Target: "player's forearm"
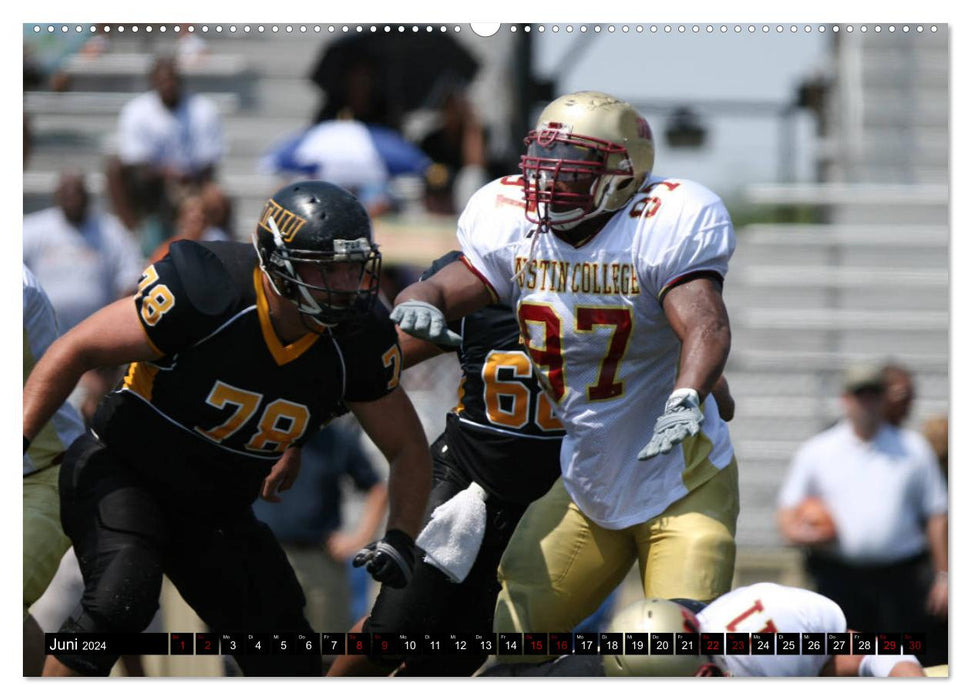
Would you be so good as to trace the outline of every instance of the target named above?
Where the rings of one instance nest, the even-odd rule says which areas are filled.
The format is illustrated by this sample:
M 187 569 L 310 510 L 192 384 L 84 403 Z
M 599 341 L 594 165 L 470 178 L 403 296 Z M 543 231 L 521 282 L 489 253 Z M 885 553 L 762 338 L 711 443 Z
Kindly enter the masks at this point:
M 361 546 L 371 540 L 376 533 L 387 511 L 388 501 L 388 490 L 384 483 L 377 482 L 368 492 L 364 501 L 361 517 L 354 535 L 355 539 L 361 542 Z
M 492 294 L 486 284 L 461 261 L 456 261 L 443 268 L 431 278 L 410 285 L 400 292 L 394 301 L 395 305 L 411 300 L 423 301 L 440 309 L 447 320 L 458 319 L 493 302 Z
M 433 343 L 416 338 L 398 329 L 399 345 L 401 349 L 403 358 L 403 369 L 407 369 L 435 356 L 442 354 L 444 351 Z
M 440 309 L 444 309 L 445 303 L 445 299 L 444 290 L 434 282 L 428 280 L 416 282 L 404 288 L 394 299 L 394 306 L 403 302 L 412 300 L 423 301 L 433 305 Z
M 694 388 L 702 399 L 712 391 L 722 374 L 729 355 L 731 344 L 731 334 L 729 326 L 725 321 L 713 320 L 696 326 L 687 331 L 682 341 L 682 349 L 678 375 L 674 388 Z
M 407 445 L 391 460 L 388 485 L 389 505 L 388 530 L 397 529 L 404 531 L 413 538 L 417 537 L 424 515 L 431 486 L 431 457 L 424 442 Z
M 32 440 L 74 389 L 83 374 L 96 366 L 91 357 L 79 352 L 73 347 L 69 337 L 62 337 L 52 344 L 30 374 L 23 388 L 23 436 Z

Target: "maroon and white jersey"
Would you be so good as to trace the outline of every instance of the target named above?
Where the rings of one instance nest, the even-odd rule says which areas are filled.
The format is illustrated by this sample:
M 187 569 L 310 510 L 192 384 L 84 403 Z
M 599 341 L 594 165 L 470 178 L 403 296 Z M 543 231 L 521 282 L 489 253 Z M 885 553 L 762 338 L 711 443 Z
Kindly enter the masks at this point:
M 847 630 L 845 617 L 839 606 L 829 598 L 808 590 L 771 583 L 758 583 L 730 591 L 716 599 L 697 615 L 702 632 L 748 632 L 843 633 Z M 726 655 L 719 657 L 719 661 L 734 676 L 781 677 L 817 676 L 831 655 L 789 655 Z
M 711 397 L 705 399 L 702 431 L 667 454 L 639 462 L 636 456 L 648 441 L 676 380 L 681 344 L 661 308 L 664 294 L 682 278 L 698 274 L 724 278 L 736 243 L 732 222 L 721 200 L 705 187 L 687 180 L 650 177 L 627 205 L 615 213 L 597 234 L 577 248 L 548 232 L 540 233 L 526 220 L 520 177 L 507 177 L 486 185 L 471 198 L 459 221 L 458 235 L 467 264 L 491 287 L 497 298 L 515 310 L 532 365 L 567 432 L 561 449 L 561 467 L 566 490 L 584 513 L 604 528 L 619 529 L 650 520 L 729 464 L 734 456 L 729 433 Z

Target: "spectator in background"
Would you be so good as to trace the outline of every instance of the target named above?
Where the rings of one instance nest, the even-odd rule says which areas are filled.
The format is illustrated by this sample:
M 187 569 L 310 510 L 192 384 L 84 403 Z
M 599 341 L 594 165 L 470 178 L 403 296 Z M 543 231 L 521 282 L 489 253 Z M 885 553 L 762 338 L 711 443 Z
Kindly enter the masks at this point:
M 336 65 L 327 62 L 327 49 L 322 53 L 309 78 L 316 85 L 324 91 L 323 100 L 314 118 L 314 123 L 339 119 L 343 120 L 350 119 L 396 129 L 399 125 L 397 119 L 392 116 L 392 106 L 388 104 L 386 93 L 376 59 L 363 48 L 355 48 L 344 54 Z
M 159 246 L 149 258 L 149 262 L 153 264 L 159 261 L 168 253 L 170 245 L 178 240 L 211 241 L 230 240 L 224 231 L 210 218 L 212 209 L 206 207 L 206 202 L 202 195 L 191 194 L 183 199 L 179 207 L 174 235 Z
M 33 272 L 46 291 L 57 314 L 62 332 L 66 332 L 100 308 L 126 295 L 134 293 L 143 265 L 142 255 L 131 235 L 114 216 L 94 207 L 83 174 L 66 170 L 60 177 L 54 194 L 55 206 L 25 216 L 23 226 L 23 261 Z M 70 401 L 80 410 L 84 419 L 89 419 L 99 399 L 118 379 L 118 368 L 95 370 L 85 374 Z
M 148 255 L 171 234 L 178 205 L 187 189 L 214 180 L 217 165 L 223 154 L 222 124 L 215 105 L 206 97 L 186 93 L 175 59 L 162 56 L 155 61 L 150 76 L 152 89 L 133 99 L 122 109 L 118 124 L 117 156 L 108 159 L 107 173 L 109 189 L 116 212 L 130 229 L 138 232 L 144 254 Z
M 115 300 L 134 291 L 142 270 L 142 257 L 130 234 L 115 217 L 93 206 L 84 175 L 73 171 L 65 171 L 60 175 L 54 195 L 55 206 L 25 216 L 23 224 L 23 261 L 34 273 L 46 291 L 57 313 L 61 329 L 65 332 L 95 311 Z
M 947 617 L 947 492 L 934 453 L 920 434 L 895 427 L 884 420 L 887 400 L 887 377 L 883 369 L 874 365 L 858 365 L 847 370 L 842 399 L 845 419 L 808 441 L 798 450 L 778 499 L 778 521 L 782 534 L 792 544 L 808 546 L 807 569 L 818 592 L 836 601 L 845 611 L 849 628 L 875 632 L 927 632 L 931 625 L 924 608 L 939 619 Z M 947 655 L 939 644 L 928 652 Z
M 400 175 L 422 176 L 431 162 L 423 152 L 393 129 L 349 119 L 335 119 L 318 123 L 305 130 L 287 137 L 274 145 L 262 159 L 259 166 L 261 171 L 287 178 L 304 177 L 324 179 L 351 191 L 365 207 L 372 218 L 398 210 L 400 202 L 392 187 L 392 179 Z
M 486 134 L 472 104 L 461 87 L 449 82 L 440 103 L 439 114 L 440 124 L 420 141 L 420 148 L 432 159 L 433 164 L 426 172 L 426 207 L 431 213 L 454 214 L 462 210 L 470 196 L 488 181 L 489 177 L 486 167 Z
M 302 587 L 306 598 L 305 614 L 313 629 L 320 632 L 344 632 L 351 627 L 351 597 L 348 564 L 357 551 L 373 539 L 386 515 L 387 489 L 360 445 L 358 436 L 346 428 L 331 424 L 323 429 L 303 446 L 298 485 L 276 502 L 258 501 L 253 504 L 257 518 L 268 524 L 282 545 Z M 355 527 L 349 531 L 343 531 L 342 484 L 349 480 L 357 490 L 365 494 L 363 509 Z
M 883 366 L 886 384 L 886 399 L 884 417 L 887 422 L 896 427 L 902 427 L 909 416 L 916 396 L 914 382 L 912 374 L 908 369 L 899 364 L 889 363 Z
M 363 40 L 353 37 L 340 41 L 341 50 L 331 54 L 331 45 L 323 51 L 309 77 L 324 93 L 325 97 L 310 126 L 279 141 L 261 158 L 259 170 L 289 179 L 310 177 L 330 181 L 351 191 L 362 203 L 372 218 L 400 210 L 411 198 L 408 192 L 397 192 L 392 180 L 400 176 L 411 176 L 416 180 L 421 180 L 432 161 L 416 146 L 399 133 L 403 105 L 389 102 L 386 78 L 382 71 L 382 61 Z
M 209 228 L 209 235 L 214 237 L 210 240 L 234 240 L 233 209 L 232 202 L 222 187 L 211 181 L 204 184 L 200 190 L 200 194 Z

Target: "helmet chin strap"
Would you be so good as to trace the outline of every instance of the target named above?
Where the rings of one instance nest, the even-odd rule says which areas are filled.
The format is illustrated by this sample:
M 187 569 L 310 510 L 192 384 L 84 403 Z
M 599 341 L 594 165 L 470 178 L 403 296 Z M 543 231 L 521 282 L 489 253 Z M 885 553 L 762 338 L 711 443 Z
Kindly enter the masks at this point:
M 548 211 L 548 218 L 550 222 L 550 228 L 559 231 L 567 231 L 572 229 L 581 223 L 586 220 L 587 216 L 583 215 L 583 210 L 578 208 L 567 212 L 562 212 L 555 215 L 552 211 Z M 580 214 L 579 218 L 574 219 L 561 223 L 557 223 L 557 218 L 569 219 Z
M 301 320 L 305 328 L 312 333 L 320 334 L 334 327 L 337 324 L 327 324 L 312 316 L 302 313 L 301 314 Z
M 599 203 L 597 207 L 573 221 L 557 224 L 552 211 L 548 212 L 551 227 L 556 231 L 565 232 L 573 229 L 583 223 L 599 216 L 607 211 L 606 204 L 616 185 L 616 176 L 602 175 L 594 183 L 590 190 L 596 190 L 603 181 L 605 184 L 598 199 Z M 581 212 L 583 209 L 576 209 L 561 213 L 555 216 L 567 218 Z

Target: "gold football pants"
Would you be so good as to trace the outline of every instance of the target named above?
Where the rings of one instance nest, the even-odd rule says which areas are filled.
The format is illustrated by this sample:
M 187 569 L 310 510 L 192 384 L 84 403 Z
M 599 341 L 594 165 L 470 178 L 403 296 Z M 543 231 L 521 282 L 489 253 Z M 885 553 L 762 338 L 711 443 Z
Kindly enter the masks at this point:
M 709 601 L 729 591 L 734 573 L 736 520 L 739 508 L 737 467 L 734 457 L 729 465 L 649 521 L 619 530 L 608 530 L 591 521 L 573 504 L 560 478 L 546 495 L 531 505 L 520 522 L 500 562 L 498 576 L 502 587 L 497 601 L 494 626 L 495 632 L 568 632 L 594 612 L 624 578 L 635 560 L 638 564 L 645 597 L 684 598 Z M 542 657 L 528 655 L 500 657 L 500 661 L 541 661 Z

